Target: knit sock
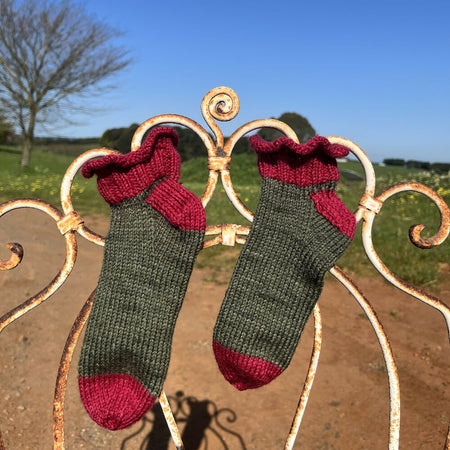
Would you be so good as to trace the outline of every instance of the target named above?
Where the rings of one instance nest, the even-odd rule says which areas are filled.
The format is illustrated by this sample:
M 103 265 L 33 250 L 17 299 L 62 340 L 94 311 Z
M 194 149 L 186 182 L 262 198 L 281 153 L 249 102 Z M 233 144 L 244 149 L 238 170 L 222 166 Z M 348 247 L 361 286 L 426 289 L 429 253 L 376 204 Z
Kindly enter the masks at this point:
M 177 182 L 180 172 L 180 158 L 175 149 L 178 139 L 175 131 L 167 127 L 153 129 L 144 143 L 137 151 L 122 155 L 111 155 L 85 163 L 81 173 L 88 178 L 96 174 L 98 191 L 110 205 L 111 213 L 110 227 L 105 243 L 103 264 L 81 352 L 79 364 L 79 388 L 82 401 L 91 418 L 103 427 L 112 430 L 125 428 L 139 420 L 150 409 L 161 392 L 169 364 L 173 331 L 197 254 L 202 246 L 205 227 L 205 212 L 199 199 Z
M 260 198 L 247 240 L 240 254 L 214 328 L 213 348 L 219 368 L 226 380 L 240 390 L 255 388 L 265 385 L 282 373 L 289 366 L 302 332 L 321 293 L 325 274 L 343 253 L 353 238 L 356 223 L 353 215 L 337 196 L 335 190 L 339 175 L 335 158 L 346 156 L 349 150 L 342 146 L 332 144 L 325 138 L 317 136 L 304 144 L 298 144 L 286 137 L 282 137 L 273 142 L 266 142 L 258 136 L 252 136 L 249 142 L 258 155 L 258 165 L 262 181 Z

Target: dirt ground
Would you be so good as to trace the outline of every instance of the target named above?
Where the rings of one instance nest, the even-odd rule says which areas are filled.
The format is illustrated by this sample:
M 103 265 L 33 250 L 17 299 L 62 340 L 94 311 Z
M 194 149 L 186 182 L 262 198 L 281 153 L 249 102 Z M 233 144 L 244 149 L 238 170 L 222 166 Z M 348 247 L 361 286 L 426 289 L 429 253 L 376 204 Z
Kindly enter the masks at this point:
M 208 449 L 281 449 L 288 434 L 306 372 L 312 347 L 313 323 L 309 322 L 290 367 L 276 380 L 264 388 L 241 393 L 225 382 L 217 368 L 211 348 L 212 329 L 231 274 L 195 269 L 175 331 L 172 356 L 165 391 L 171 401 L 187 450 Z M 382 355 L 374 332 L 360 307 L 341 285 L 329 277 L 319 303 L 323 320 L 323 345 L 317 374 L 295 449 L 382 449 L 388 446 L 388 383 Z M 78 259 L 71 276 L 53 297 L 6 328 L 0 336 L 0 428 L 6 449 L 49 449 L 52 445 L 52 404 L 55 379 L 61 353 L 72 322 L 96 284 L 102 260 L 102 249 L 80 237 Z M 450 415 L 450 348 L 444 320 L 439 312 L 390 286 L 380 278 L 355 278 L 358 284 L 375 309 L 391 342 L 399 373 L 402 405 L 400 449 L 439 449 L 444 447 Z M 10 256 L 3 244 L 13 241 L 20 242 L 25 250 L 24 260 L 15 270 L 0 273 L 0 316 L 35 293 L 54 277 L 64 261 L 65 243 L 51 218 L 41 212 L 22 210 L 6 214 L 0 221 L 0 259 Z M 66 449 L 162 449 L 173 448 L 158 405 L 141 422 L 126 430 L 111 432 L 102 429 L 89 419 L 80 401 L 76 382 L 79 345 L 69 375 L 65 409 Z M 108 226 L 106 219 L 91 218 L 86 225 L 103 234 Z M 450 305 L 450 272 L 448 281 L 434 293 Z

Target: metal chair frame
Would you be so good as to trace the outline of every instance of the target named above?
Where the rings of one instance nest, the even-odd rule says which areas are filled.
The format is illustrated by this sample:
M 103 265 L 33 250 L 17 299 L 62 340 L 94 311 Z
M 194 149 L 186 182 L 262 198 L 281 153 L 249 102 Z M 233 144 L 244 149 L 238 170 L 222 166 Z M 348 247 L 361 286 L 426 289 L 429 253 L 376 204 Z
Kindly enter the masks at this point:
M 252 121 L 238 128 L 226 142 L 216 121 L 230 121 L 239 113 L 239 98 L 231 88 L 219 87 L 207 93 L 201 103 L 202 114 L 215 139 L 200 125 L 187 117 L 169 114 L 153 117 L 141 124 L 134 135 L 131 146 L 132 151 L 138 149 L 145 133 L 153 127 L 162 124 L 177 124 L 190 128 L 201 138 L 207 150 L 209 177 L 201 199 L 205 208 L 213 195 L 220 175 L 224 189 L 230 201 L 243 217 L 252 222 L 253 215 L 237 195 L 232 183 L 230 173 L 230 163 L 232 151 L 237 141 L 249 132 L 265 127 L 276 129 L 298 142 L 297 136 L 289 126 L 275 119 L 265 119 Z M 440 227 L 434 236 L 425 239 L 420 236 L 425 225 L 415 225 L 410 228 L 410 241 L 419 248 L 430 248 L 441 244 L 447 237 L 450 231 L 450 212 L 446 203 L 436 192 L 420 183 L 410 182 L 399 183 L 385 189 L 375 196 L 375 174 L 371 161 L 361 148 L 350 140 L 340 137 L 327 137 L 331 142 L 346 146 L 362 165 L 365 175 L 365 188 L 355 212 L 356 221 L 362 222 L 362 242 L 368 258 L 379 273 L 394 286 L 442 313 L 448 330 L 450 330 L 450 309 L 439 299 L 422 291 L 400 279 L 388 269 L 376 252 L 372 240 L 372 229 L 375 217 L 387 199 L 400 192 L 413 191 L 423 194 L 436 204 L 441 216 Z M 64 264 L 52 282 L 41 291 L 7 313 L 0 318 L 0 332 L 8 325 L 46 300 L 61 287 L 71 273 L 77 258 L 77 234 L 100 246 L 104 246 L 104 237 L 86 227 L 83 218 L 72 208 L 71 191 L 73 179 L 84 163 L 93 158 L 116 153 L 112 150 L 102 148 L 87 151 L 73 161 L 64 175 L 61 187 L 61 210 L 39 199 L 16 199 L 0 205 L 0 216 L 19 208 L 34 208 L 44 212 L 54 219 L 66 243 L 66 256 Z M 389 450 L 399 449 L 400 415 L 400 389 L 396 365 L 388 339 L 374 310 L 359 288 L 343 270 L 336 266 L 329 271 L 348 291 L 356 300 L 366 314 L 376 334 L 385 363 L 389 386 Z M 55 449 L 64 449 L 64 406 L 67 378 L 74 350 L 81 332 L 90 312 L 94 295 L 94 291 L 87 300 L 72 326 L 62 354 L 57 376 L 53 408 L 53 437 Z M 314 310 L 314 343 L 308 372 L 299 399 L 298 406 L 284 448 L 292 449 L 300 427 L 318 365 L 322 339 L 321 317 L 318 304 Z M 244 243 L 249 230 L 248 226 L 229 224 L 207 226 L 204 248 L 216 245 L 232 246 Z M 167 398 L 163 391 L 159 400 L 176 449 L 184 449 L 183 444 Z M 0 262 L 0 270 L 14 269 L 22 260 L 23 250 L 19 243 L 9 243 L 10 259 Z M 450 430 L 443 447 L 450 450 Z M 4 448 L 0 431 L 0 450 Z

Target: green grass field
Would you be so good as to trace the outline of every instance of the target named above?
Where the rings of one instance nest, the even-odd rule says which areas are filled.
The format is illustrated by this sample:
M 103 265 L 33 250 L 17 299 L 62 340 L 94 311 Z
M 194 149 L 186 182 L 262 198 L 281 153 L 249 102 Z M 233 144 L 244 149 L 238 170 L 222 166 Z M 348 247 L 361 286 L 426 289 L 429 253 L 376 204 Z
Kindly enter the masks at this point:
M 385 203 L 374 223 L 373 239 L 375 248 L 382 259 L 392 271 L 409 282 L 424 287 L 435 287 L 442 279 L 442 271 L 450 262 L 450 244 L 448 240 L 438 247 L 430 250 L 420 250 L 410 243 L 407 231 L 412 224 L 423 223 L 426 227 L 424 237 L 432 236 L 439 227 L 439 213 L 433 203 L 420 194 L 409 192 L 395 195 Z M 31 166 L 25 170 L 19 169 L 20 154 L 17 148 L 2 146 L 0 150 L 0 202 L 22 197 L 39 198 L 60 208 L 59 191 L 62 177 L 74 157 L 73 151 L 66 155 L 61 152 L 53 153 L 40 149 L 33 152 Z M 414 181 L 422 183 L 438 192 L 449 205 L 450 201 L 450 175 L 442 176 L 401 167 L 384 167 L 375 165 L 377 180 L 377 194 L 385 187 L 401 181 Z M 259 178 L 254 155 L 240 154 L 232 157 L 231 174 L 233 184 L 242 201 L 253 211 L 256 206 L 259 195 Z M 85 180 L 78 174 L 75 178 L 72 189 L 72 203 L 81 215 L 110 213 L 108 207 L 97 192 L 94 180 Z M 231 223 L 250 225 L 232 206 L 219 181 L 214 196 L 206 208 L 208 224 Z M 354 241 L 338 265 L 352 273 L 370 276 L 376 273 L 364 253 L 361 242 L 360 224 Z M 181 179 L 185 186 L 201 196 L 208 176 L 206 157 L 183 162 Z M 198 266 L 209 266 L 218 271 L 228 271 L 233 268 L 238 250 L 214 247 L 203 251 L 198 258 Z M 343 177 L 338 190 L 339 195 L 351 210 L 355 210 L 365 186 L 362 181 L 351 181 Z M 356 160 L 340 164 L 341 169 L 363 173 L 362 168 Z

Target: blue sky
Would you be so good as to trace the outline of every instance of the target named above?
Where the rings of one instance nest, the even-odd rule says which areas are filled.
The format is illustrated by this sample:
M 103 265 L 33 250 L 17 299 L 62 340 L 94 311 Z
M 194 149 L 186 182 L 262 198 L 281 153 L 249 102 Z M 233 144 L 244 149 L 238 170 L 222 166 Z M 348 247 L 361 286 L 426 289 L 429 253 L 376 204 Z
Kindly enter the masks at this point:
M 93 114 L 72 118 L 80 122 L 79 126 L 62 126 L 56 134 L 66 136 L 99 136 L 106 129 L 143 121 L 158 114 L 173 113 L 187 116 L 204 125 L 199 105 L 205 93 L 216 86 L 228 86 L 235 90 L 241 101 L 240 113 L 234 120 L 222 126 L 224 133 L 229 134 L 241 125 L 251 120 L 278 116 L 287 111 L 294 111 L 306 116 L 319 134 L 344 136 L 360 145 L 374 162 L 389 157 L 450 162 L 450 0 L 408 1 L 286 1 L 182 1 L 160 2 L 136 0 L 125 2 L 102 0 L 79 0 L 88 11 L 125 34 L 116 41 L 129 49 L 134 63 L 114 80 L 115 90 L 89 100 L 89 105 L 100 110 Z

